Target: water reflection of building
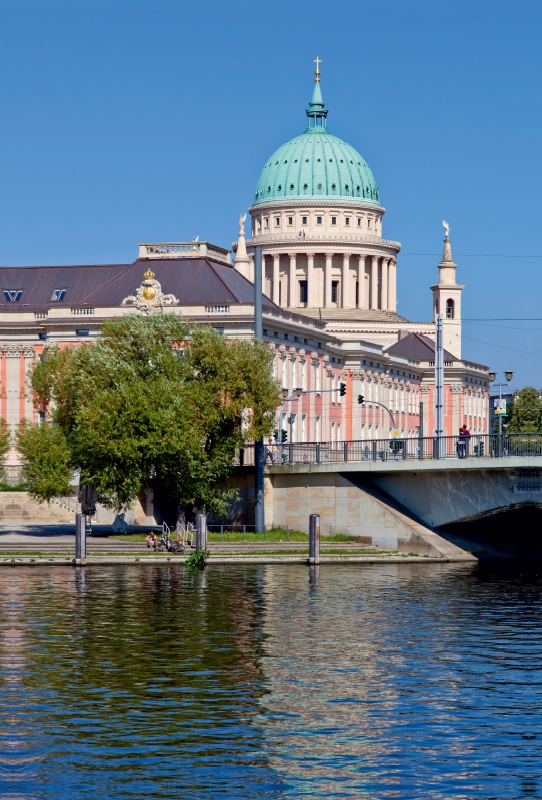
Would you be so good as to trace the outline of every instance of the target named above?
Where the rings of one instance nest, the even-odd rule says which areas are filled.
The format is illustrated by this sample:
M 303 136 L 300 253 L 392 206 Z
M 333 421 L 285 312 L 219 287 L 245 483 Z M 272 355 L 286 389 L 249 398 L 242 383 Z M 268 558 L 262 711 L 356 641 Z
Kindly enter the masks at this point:
M 381 592 L 393 591 L 400 582 L 402 566 L 393 565 L 344 570 L 335 566 L 320 566 L 317 581 L 311 580 L 308 568 L 266 567 L 264 575 L 265 616 L 263 626 L 265 637 L 265 656 L 262 661 L 269 692 L 262 698 L 263 712 L 267 717 L 270 763 L 287 781 L 291 779 L 308 794 L 319 796 L 336 793 L 338 775 L 361 769 L 369 774 L 388 747 L 386 712 L 396 706 L 398 698 L 397 688 L 389 681 L 390 657 L 382 643 L 389 635 L 393 620 L 387 617 L 378 598 Z M 399 645 L 392 657 L 394 672 L 401 668 L 404 656 Z M 374 795 L 360 788 L 356 796 L 374 799 Z

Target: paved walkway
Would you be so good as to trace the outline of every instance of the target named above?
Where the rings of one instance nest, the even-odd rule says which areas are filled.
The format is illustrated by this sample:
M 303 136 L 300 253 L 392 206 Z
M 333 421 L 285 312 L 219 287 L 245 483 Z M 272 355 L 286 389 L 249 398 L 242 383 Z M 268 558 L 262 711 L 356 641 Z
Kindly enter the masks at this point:
M 40 525 L 36 524 L 18 524 L 15 530 L 13 526 L 0 526 L 0 566 L 13 566 L 19 564 L 71 564 L 75 553 L 75 533 L 73 524 Z M 308 542 L 278 541 L 267 540 L 255 542 L 209 542 L 210 564 L 239 563 L 306 563 L 308 555 Z M 156 564 L 161 563 L 183 563 L 187 556 L 174 556 L 166 552 L 158 553 L 150 552 L 144 542 L 133 542 L 116 539 L 109 526 L 96 526 L 92 529 L 102 536 L 87 536 L 87 564 L 126 563 Z M 450 559 L 382 551 L 378 548 L 355 542 L 334 542 L 323 539 L 321 543 L 321 563 L 333 563 L 351 561 L 367 563 L 444 562 L 451 560 L 477 560 L 472 557 Z M 138 533 L 147 529 L 134 528 Z

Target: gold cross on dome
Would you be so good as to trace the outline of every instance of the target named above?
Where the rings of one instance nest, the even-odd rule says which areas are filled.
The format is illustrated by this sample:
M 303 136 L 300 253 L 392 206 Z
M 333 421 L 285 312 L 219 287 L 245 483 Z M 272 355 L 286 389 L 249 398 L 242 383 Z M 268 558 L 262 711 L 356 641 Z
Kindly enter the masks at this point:
M 321 61 L 318 57 L 314 60 L 314 63 L 316 63 L 316 67 L 315 76 L 316 76 L 315 81 L 316 83 L 320 82 L 319 77 L 320 73 L 319 68 L 319 64 L 322 63 L 322 59 Z

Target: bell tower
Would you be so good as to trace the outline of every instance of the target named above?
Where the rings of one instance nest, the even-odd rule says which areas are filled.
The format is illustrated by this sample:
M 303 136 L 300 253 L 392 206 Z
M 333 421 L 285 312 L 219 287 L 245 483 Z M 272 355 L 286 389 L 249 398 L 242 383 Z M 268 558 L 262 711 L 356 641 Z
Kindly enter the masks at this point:
M 433 318 L 434 322 L 438 313 L 442 314 L 443 320 L 443 347 L 459 360 L 461 356 L 461 295 L 464 285 L 456 284 L 456 271 L 457 265 L 453 262 L 451 246 L 451 240 L 449 234 L 450 227 L 447 223 L 443 222 L 445 230 L 444 249 L 442 259 L 438 265 L 439 273 L 439 280 L 437 284 L 430 287 L 433 294 Z

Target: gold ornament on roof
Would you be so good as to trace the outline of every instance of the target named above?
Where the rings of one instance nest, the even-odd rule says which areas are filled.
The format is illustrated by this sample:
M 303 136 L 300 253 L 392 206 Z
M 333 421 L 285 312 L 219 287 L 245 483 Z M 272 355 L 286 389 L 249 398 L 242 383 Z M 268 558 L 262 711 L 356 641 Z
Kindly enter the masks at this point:
M 320 77 L 319 64 L 322 63 L 322 59 L 321 61 L 318 56 L 314 61 L 316 64 L 315 78 L 315 82 L 318 83 L 320 82 Z
M 136 295 L 125 298 L 122 302 L 123 305 L 135 305 L 138 310 L 145 314 L 147 314 L 162 310 L 165 305 L 178 305 L 179 301 L 174 295 L 170 294 L 165 295 L 162 291 L 160 283 L 155 278 L 155 274 L 149 267 L 144 274 L 144 279 L 139 287 L 136 291 Z

